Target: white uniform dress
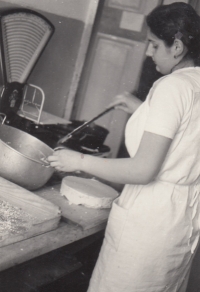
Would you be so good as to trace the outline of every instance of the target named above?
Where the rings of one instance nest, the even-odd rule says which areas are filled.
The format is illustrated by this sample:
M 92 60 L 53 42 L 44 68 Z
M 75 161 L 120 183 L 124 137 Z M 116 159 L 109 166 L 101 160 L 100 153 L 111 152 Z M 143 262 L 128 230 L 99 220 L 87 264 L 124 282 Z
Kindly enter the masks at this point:
M 131 117 L 127 124 L 125 134 L 127 148 L 131 157 L 135 155 L 139 146 L 144 130 L 173 139 L 166 158 L 156 179 L 147 185 L 126 185 L 121 195 L 113 204 L 106 229 L 104 242 L 95 268 L 91 279 L 88 292 L 166 292 L 185 291 L 184 280 L 190 268 L 192 259 L 199 240 L 199 225 L 200 177 L 200 67 L 180 69 L 162 78 L 155 82 L 146 100 Z

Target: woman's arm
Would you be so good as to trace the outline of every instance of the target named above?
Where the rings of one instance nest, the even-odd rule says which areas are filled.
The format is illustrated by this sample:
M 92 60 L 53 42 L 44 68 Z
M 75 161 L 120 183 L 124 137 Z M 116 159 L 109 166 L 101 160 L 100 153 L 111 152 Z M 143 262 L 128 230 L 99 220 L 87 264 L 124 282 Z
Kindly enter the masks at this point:
M 133 158 L 111 159 L 92 156 L 83 154 L 69 150 L 56 151 L 52 157 L 51 155 L 48 159 L 53 167 L 60 171 L 73 172 L 78 170 L 83 171 L 109 181 L 124 184 L 147 184 L 153 180 L 154 180 L 160 169 L 165 159 L 172 140 L 169 138 L 148 132 L 144 132 L 139 148 L 136 154 Z

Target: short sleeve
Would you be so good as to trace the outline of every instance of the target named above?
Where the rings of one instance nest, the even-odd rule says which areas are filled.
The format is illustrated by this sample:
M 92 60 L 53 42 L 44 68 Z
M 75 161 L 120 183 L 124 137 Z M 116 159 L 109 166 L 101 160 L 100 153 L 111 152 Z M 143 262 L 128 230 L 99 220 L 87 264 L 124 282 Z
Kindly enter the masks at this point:
M 151 132 L 157 134 L 173 139 L 177 131 L 181 124 L 182 119 L 184 114 L 186 105 L 186 101 L 188 97 L 189 91 L 191 96 L 191 90 L 187 86 L 187 81 L 185 84 L 184 80 L 177 78 L 166 77 L 158 83 L 152 91 L 153 91 L 149 99 L 149 113 L 145 127 L 145 131 Z

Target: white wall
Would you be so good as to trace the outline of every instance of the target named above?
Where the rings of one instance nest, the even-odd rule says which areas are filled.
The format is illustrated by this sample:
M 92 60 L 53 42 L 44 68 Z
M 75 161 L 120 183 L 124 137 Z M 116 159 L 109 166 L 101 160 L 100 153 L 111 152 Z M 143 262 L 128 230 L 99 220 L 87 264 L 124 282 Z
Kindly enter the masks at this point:
M 32 8 L 62 16 L 67 17 L 73 18 L 79 20 L 85 21 L 87 16 L 88 8 L 91 1 L 91 0 L 4 0 L 4 2 L 6 2 L 23 6 L 23 7 Z M 93 0 L 92 1 L 96 2 L 97 1 Z
M 95 15 L 98 3 L 99 0 L 4 0 L 0 1 L 0 7 L 21 6 L 24 8 L 28 8 L 43 14 L 55 27 L 55 32 L 36 65 L 27 81 L 41 87 L 44 91 L 46 97 L 44 106 L 44 110 L 58 116 L 62 117 L 65 115 L 66 107 L 66 102 L 70 99 L 70 106 L 67 104 L 69 115 L 73 106 L 73 100 L 79 81 L 86 54 Z

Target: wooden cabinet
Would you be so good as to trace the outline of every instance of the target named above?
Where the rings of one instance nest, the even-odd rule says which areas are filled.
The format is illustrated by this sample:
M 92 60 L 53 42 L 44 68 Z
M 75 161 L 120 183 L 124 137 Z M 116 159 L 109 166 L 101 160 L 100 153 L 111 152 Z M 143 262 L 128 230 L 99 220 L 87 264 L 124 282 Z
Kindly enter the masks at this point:
M 136 87 L 145 50 L 146 44 L 143 42 L 130 41 L 130 40 L 99 33 L 98 33 L 95 44 L 93 54 L 91 57 L 91 66 L 89 70 L 89 76 L 88 81 L 83 89 L 82 94 L 84 95 L 84 99 L 80 100 L 79 105 L 81 109 L 77 119 L 86 120 L 90 119 L 105 109 L 106 106 L 112 101 L 113 97 L 119 93 L 126 91 L 131 91 Z M 124 129 L 128 116 L 127 114 L 121 111 L 115 110 L 96 121 L 96 123 L 110 130 L 110 133 L 105 143 L 107 145 L 112 149 L 112 156 L 114 157 L 117 155 L 118 149 L 124 134 Z
M 145 56 L 146 44 L 146 37 L 147 27 L 145 21 L 145 15 L 157 5 L 161 2 L 157 0 L 149 2 L 145 1 L 135 1 L 107 0 L 97 16 L 97 20 L 84 68 L 80 84 L 78 90 L 73 113 L 73 118 L 84 120 L 88 120 L 104 110 L 105 108 L 117 94 L 127 91 L 133 92 L 137 87 L 139 81 L 142 64 Z M 128 115 L 123 112 L 115 110 L 95 122 L 107 128 L 110 132 L 105 143 L 111 148 L 112 157 L 116 157 L 118 153 L 119 148 L 124 137 L 124 130 Z

